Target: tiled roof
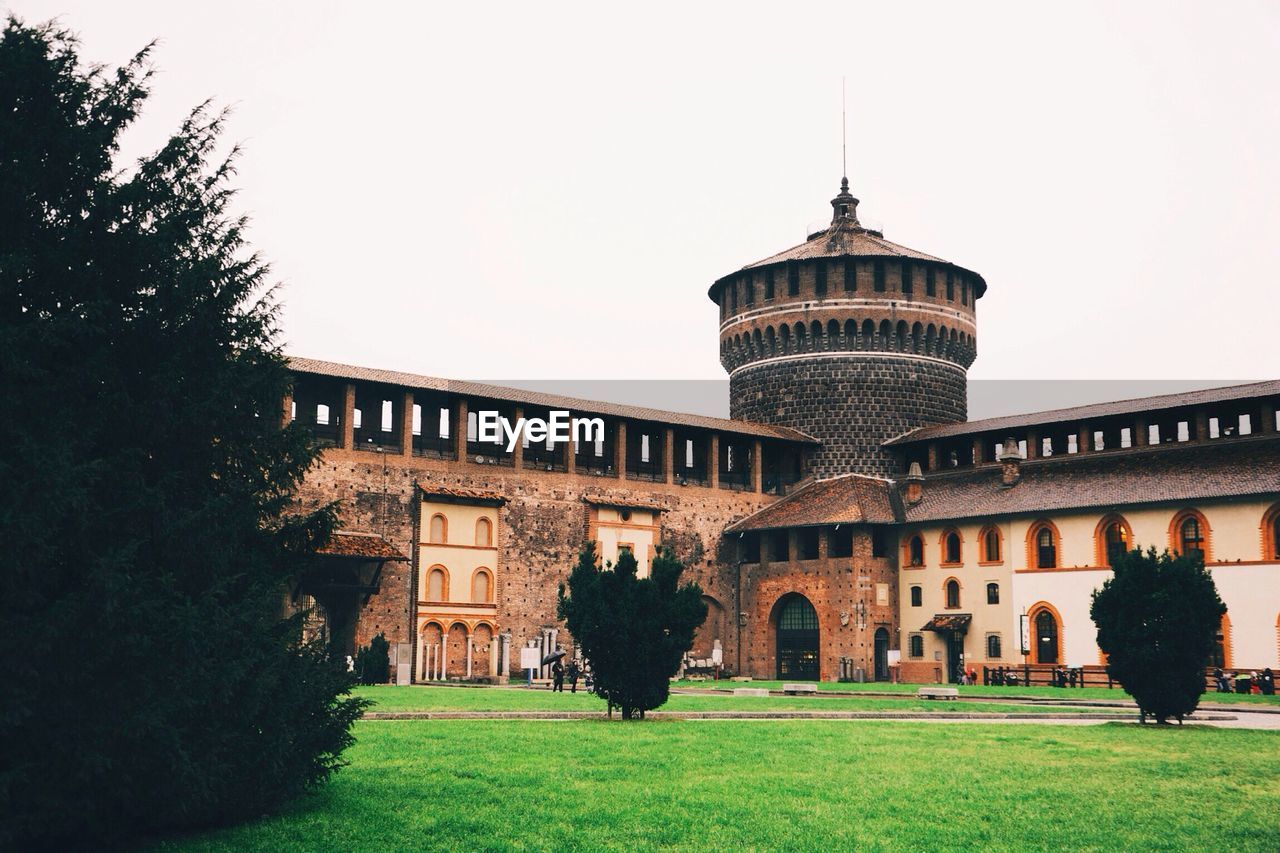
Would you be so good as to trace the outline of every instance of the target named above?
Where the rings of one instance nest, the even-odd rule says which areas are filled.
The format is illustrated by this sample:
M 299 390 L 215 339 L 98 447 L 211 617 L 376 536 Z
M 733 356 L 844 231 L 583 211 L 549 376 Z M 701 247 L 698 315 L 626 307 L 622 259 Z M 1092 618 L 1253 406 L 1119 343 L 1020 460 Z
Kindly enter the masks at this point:
M 802 487 L 793 493 L 730 526 L 726 532 L 731 533 L 780 528 L 848 523 L 893 523 L 896 519 L 894 508 L 896 498 L 891 481 L 861 475 L 851 474 L 828 479 L 817 480 Z
M 916 522 L 981 517 L 1004 514 L 1029 514 L 1083 508 L 1104 508 L 1153 503 L 1182 502 L 1280 494 L 1280 436 L 1229 439 L 1218 443 L 1159 447 L 1026 461 L 1020 463 L 1020 482 L 1009 488 L 1002 486 L 1000 465 L 927 475 L 923 483 L 923 498 L 918 504 L 905 506 L 905 521 Z
M 326 556 L 372 560 L 405 561 L 409 559 L 378 535 L 369 533 L 339 531 L 333 533 L 325 546 L 317 550 L 317 554 Z
M 1280 395 L 1280 379 L 1261 382 L 1087 405 L 1041 412 L 999 417 L 967 422 L 922 427 L 885 442 L 885 446 L 895 446 L 971 434 L 1028 428 L 1033 426 L 1072 421 L 1079 421 L 1159 410 L 1221 403 Z
M 430 484 L 416 483 L 418 489 L 426 497 L 441 499 L 452 502 L 470 502 L 502 504 L 506 502 L 506 498 L 498 492 L 437 484 Z
M 695 427 L 748 436 L 814 444 L 819 441 L 804 433 L 787 427 L 756 424 L 751 422 L 589 400 L 488 384 L 348 365 L 306 358 L 289 357 L 289 368 L 295 372 L 348 380 L 368 382 L 443 392 L 546 408 L 563 409 L 578 413 L 657 422 L 676 426 Z
M 972 619 L 972 614 L 937 614 L 919 630 L 924 631 L 946 632 L 955 631 L 966 632 Z
M 877 257 L 902 258 L 948 264 L 974 278 L 978 297 L 986 291 L 986 284 L 980 275 L 939 258 L 886 240 L 880 233 L 846 222 L 840 222 L 811 236 L 803 243 L 754 263 L 748 264 L 735 273 L 720 279 L 711 287 L 711 294 L 714 299 L 716 289 L 721 282 L 744 270 L 759 268 L 788 261 L 830 257 Z

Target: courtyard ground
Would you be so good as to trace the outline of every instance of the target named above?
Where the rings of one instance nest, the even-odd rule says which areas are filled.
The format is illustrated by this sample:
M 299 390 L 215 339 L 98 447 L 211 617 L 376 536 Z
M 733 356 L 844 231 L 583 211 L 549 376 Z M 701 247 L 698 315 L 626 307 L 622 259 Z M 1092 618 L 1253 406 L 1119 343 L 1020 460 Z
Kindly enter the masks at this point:
M 1275 850 L 1280 840 L 1274 816 L 1280 812 L 1280 732 L 1104 723 L 1095 725 L 965 723 L 961 728 L 918 722 L 767 720 L 530 721 L 532 720 L 367 720 L 357 723 L 349 764 L 327 785 L 282 813 L 238 828 L 161 841 L 158 850 L 329 850 L 728 847 L 826 849 L 854 846 L 876 849 L 1046 848 L 1227 848 Z M 364 692 L 385 707 L 542 707 L 547 700 L 598 710 L 594 696 L 556 696 L 544 691 L 426 688 L 366 688 Z M 676 700 L 739 704 L 746 696 L 676 696 Z M 756 702 L 855 702 L 858 698 L 769 699 Z M 871 699 L 902 704 L 913 699 Z
M 284 813 L 242 827 L 161 843 L 161 850 L 331 850 L 708 847 L 953 849 L 963 847 L 1276 849 L 1280 794 L 1280 734 L 1192 727 L 1155 729 L 1117 723 L 1086 727 L 968 725 L 962 728 L 915 723 L 800 721 L 677 722 L 395 721 L 358 723 L 350 763 L 330 784 Z

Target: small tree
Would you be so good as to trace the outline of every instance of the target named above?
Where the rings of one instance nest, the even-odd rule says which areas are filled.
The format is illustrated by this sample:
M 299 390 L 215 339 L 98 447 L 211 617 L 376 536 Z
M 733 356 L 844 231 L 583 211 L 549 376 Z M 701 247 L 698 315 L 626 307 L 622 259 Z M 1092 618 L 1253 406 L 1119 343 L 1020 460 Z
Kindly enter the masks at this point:
M 557 612 L 591 664 L 595 691 L 611 705 L 620 707 L 624 721 L 663 705 L 668 697 L 670 681 L 693 642 L 694 633 L 708 615 L 697 583 L 679 584 L 684 567 L 665 547 L 652 559 L 650 578 L 638 579 L 636 559 L 625 551 L 613 566 L 598 566 L 593 544 L 588 543 L 581 551 L 566 585 L 560 585 Z
M 1204 690 L 1204 669 L 1213 650 L 1216 633 L 1226 609 L 1201 558 L 1151 550 L 1134 550 L 1117 556 L 1113 563 L 1114 573 L 1093 596 L 1090 615 L 1098 629 L 1098 645 L 1108 657 L 1108 672 L 1136 699 L 1143 718 L 1150 714 L 1162 725 L 1171 717 L 1180 721 L 1195 709 Z
M 368 685 L 388 683 L 389 677 L 389 643 L 382 632 L 372 638 L 369 645 L 359 649 L 356 656 L 355 663 L 356 674 L 362 684 Z

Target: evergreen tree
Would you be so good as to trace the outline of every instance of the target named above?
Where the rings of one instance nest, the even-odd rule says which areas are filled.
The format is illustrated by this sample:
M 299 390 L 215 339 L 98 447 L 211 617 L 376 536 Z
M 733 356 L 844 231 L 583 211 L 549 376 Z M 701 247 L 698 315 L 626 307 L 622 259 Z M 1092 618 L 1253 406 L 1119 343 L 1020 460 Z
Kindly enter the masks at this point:
M 625 720 L 665 704 L 669 691 L 669 679 L 678 671 L 682 658 L 692 646 L 694 634 L 708 613 L 697 583 L 679 584 L 684 567 L 665 547 L 652 559 L 649 578 L 638 579 L 636 559 L 625 550 L 613 566 L 599 567 L 591 542 L 582 549 L 566 585 L 559 586 L 558 612 L 591 666 L 595 693 L 620 710 Z
M 0 848 L 119 842 L 131 835 L 255 816 L 325 779 L 338 765 L 362 701 L 344 697 L 351 680 L 316 647 L 300 645 L 301 618 L 281 619 L 285 585 L 332 530 L 332 507 L 308 516 L 288 515 L 294 489 L 316 456 L 307 436 L 293 427 L 281 429 L 281 401 L 289 386 L 266 265 L 245 245 L 245 220 L 230 213 L 234 156 L 216 153 L 225 117 L 199 106 L 160 150 L 122 171 L 117 165 L 118 139 L 138 115 L 152 84 L 149 46 L 116 71 L 80 63 L 76 38 L 53 24 L 30 27 L 9 17 L 0 45 L 0 484 Z
M 1098 645 L 1108 657 L 1108 672 L 1136 699 L 1143 717 L 1150 715 L 1162 724 L 1172 717 L 1180 721 L 1196 708 L 1205 686 L 1205 667 L 1211 656 L 1222 615 L 1227 611 L 1201 558 L 1151 550 L 1135 550 L 1117 555 L 1113 562 L 1113 574 L 1093 596 L 1090 615 L 1097 627 Z

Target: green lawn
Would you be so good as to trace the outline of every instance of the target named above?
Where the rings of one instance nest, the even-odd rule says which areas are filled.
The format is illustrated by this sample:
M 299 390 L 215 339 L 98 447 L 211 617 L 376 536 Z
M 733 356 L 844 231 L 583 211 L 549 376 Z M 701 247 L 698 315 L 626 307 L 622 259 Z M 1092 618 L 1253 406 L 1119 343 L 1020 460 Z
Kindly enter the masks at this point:
M 1112 724 L 1081 727 L 828 721 L 554 722 L 496 721 L 366 721 L 357 723 L 350 764 L 328 785 L 282 814 L 234 829 L 162 842 L 159 850 L 315 850 L 652 848 L 937 849 L 1177 848 L 1275 850 L 1280 802 L 1280 733 Z
M 962 696 L 993 696 L 1007 698 L 1050 698 L 1054 699 L 1132 701 L 1132 697 L 1120 688 L 1110 689 L 1103 687 L 1076 688 L 1032 687 L 1004 687 L 973 685 L 937 685 L 957 688 Z M 914 693 L 921 687 L 934 685 L 908 684 L 896 684 L 884 682 L 852 683 L 816 682 L 819 691 Z M 730 691 L 736 687 L 762 687 L 770 689 L 781 689 L 783 681 L 758 680 L 745 683 L 727 681 L 703 681 L 688 680 L 673 682 L 676 687 Z M 1200 701 L 1207 704 L 1241 702 L 1268 705 L 1280 708 L 1280 695 L 1225 694 L 1206 692 Z
M 743 697 L 726 695 L 672 695 L 661 711 L 781 711 L 802 710 L 825 711 L 882 711 L 948 713 L 1061 713 L 1096 712 L 1101 709 L 1086 707 L 1047 707 L 987 701 L 951 701 L 923 700 L 912 697 Z M 560 694 L 544 690 L 410 686 L 374 686 L 361 688 L 356 692 L 376 702 L 371 711 L 591 711 L 606 712 L 604 700 L 585 692 Z

